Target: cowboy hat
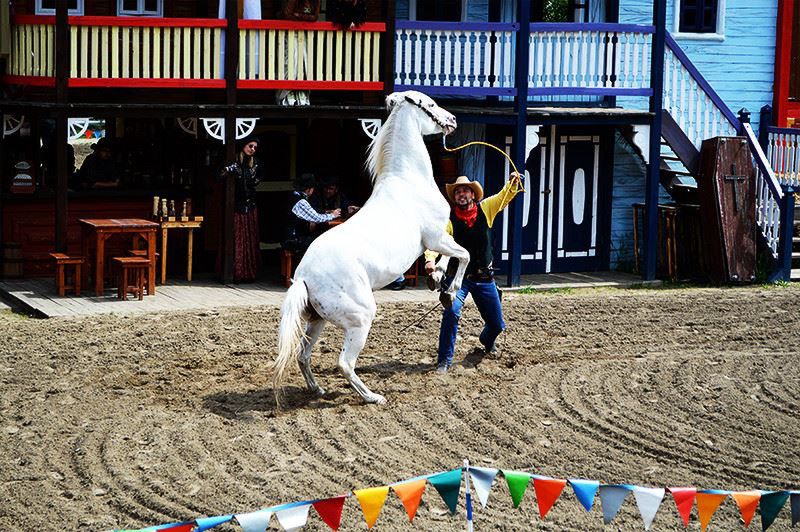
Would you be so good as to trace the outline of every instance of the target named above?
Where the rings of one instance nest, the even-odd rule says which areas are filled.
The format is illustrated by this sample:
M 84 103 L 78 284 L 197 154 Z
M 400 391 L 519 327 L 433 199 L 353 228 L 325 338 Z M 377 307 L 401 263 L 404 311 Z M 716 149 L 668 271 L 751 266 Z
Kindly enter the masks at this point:
M 97 142 L 91 145 L 91 149 L 94 151 L 104 149 L 111 150 L 111 143 L 109 139 L 105 137 L 101 137 Z
M 446 185 L 446 192 L 448 197 L 452 203 L 455 203 L 454 196 L 455 189 L 461 186 L 466 186 L 472 189 L 475 195 L 474 202 L 480 202 L 483 198 L 483 190 L 481 184 L 476 181 L 470 181 L 468 177 L 460 175 L 454 183 Z
M 316 179 L 313 173 L 304 173 L 297 177 L 294 181 L 294 189 L 298 191 L 302 191 L 316 186 Z

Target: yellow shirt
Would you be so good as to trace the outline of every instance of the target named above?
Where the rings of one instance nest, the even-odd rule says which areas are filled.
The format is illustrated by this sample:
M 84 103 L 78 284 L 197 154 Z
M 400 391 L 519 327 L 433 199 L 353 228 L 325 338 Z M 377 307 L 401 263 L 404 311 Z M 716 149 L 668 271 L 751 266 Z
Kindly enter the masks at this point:
M 517 180 L 507 182 L 503 188 L 496 194 L 489 197 L 485 198 L 478 204 L 486 217 L 488 225 L 491 228 L 497 215 L 509 204 L 520 191 Z M 430 250 L 426 250 L 424 254 L 426 261 L 435 261 L 438 252 Z M 452 236 L 453 232 L 452 222 L 449 219 L 445 229 L 448 234 Z

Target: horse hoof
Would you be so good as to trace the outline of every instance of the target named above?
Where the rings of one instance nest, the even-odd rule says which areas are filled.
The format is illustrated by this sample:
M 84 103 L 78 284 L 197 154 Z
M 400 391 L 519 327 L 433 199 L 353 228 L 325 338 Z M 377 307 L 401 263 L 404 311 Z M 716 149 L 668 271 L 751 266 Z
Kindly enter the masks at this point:
M 365 398 L 366 402 L 372 404 L 377 404 L 379 405 L 386 404 L 387 401 L 385 397 L 381 395 L 377 394 L 372 394 L 366 397 Z
M 313 392 L 317 397 L 321 397 L 325 396 L 326 392 L 323 388 L 319 387 L 317 387 Z

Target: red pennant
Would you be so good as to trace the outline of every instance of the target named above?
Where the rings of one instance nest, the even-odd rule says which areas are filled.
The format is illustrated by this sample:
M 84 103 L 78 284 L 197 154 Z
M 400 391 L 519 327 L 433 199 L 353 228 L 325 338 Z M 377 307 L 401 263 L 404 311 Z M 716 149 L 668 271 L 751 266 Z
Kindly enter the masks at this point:
M 745 527 L 748 528 L 761 498 L 761 492 L 756 490 L 751 491 L 733 493 L 732 496 L 736 502 L 741 512 Z
M 346 496 L 337 497 L 318 501 L 313 503 L 313 506 L 321 518 L 331 529 L 335 531 L 339 529 L 344 504 Z
M 541 518 L 544 519 L 547 514 L 561 494 L 565 486 L 567 481 L 563 479 L 542 479 L 534 478 L 533 482 Z
M 186 523 L 175 525 L 176 526 L 166 528 L 161 530 L 172 532 L 192 532 L 196 525 L 193 521 L 188 523 Z
M 685 528 L 688 524 L 693 506 L 697 490 L 693 487 L 672 487 L 667 489 L 672 495 L 676 503 L 677 509 L 683 520 Z

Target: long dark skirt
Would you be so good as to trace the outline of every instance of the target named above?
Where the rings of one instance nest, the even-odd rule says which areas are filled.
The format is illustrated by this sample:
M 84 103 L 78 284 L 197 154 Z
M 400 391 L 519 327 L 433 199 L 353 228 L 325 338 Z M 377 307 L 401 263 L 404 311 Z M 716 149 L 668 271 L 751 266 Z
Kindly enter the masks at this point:
M 234 282 L 248 282 L 255 281 L 260 264 L 260 242 L 257 210 L 253 209 L 246 214 L 234 213 Z

